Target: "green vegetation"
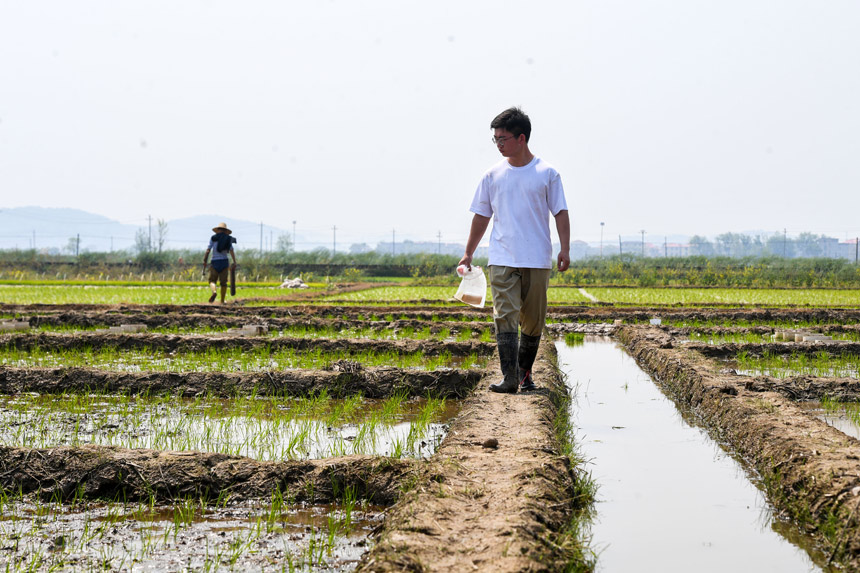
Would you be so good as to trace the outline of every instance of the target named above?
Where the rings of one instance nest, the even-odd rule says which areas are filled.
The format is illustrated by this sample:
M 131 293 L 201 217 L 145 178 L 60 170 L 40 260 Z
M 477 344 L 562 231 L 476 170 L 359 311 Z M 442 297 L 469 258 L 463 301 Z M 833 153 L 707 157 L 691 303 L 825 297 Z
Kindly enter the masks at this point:
M 752 356 L 746 352 L 740 352 L 735 356 L 734 361 L 740 374 L 757 376 L 762 375 L 778 378 L 784 378 L 792 376 L 803 375 L 818 377 L 846 377 L 857 378 L 860 371 L 860 356 L 843 353 L 834 355 L 823 350 L 813 355 L 794 353 L 787 355 L 780 355 L 766 350 L 761 356 Z
M 566 562 L 563 570 L 574 573 L 589 573 L 594 571 L 597 556 L 589 547 L 588 526 L 595 515 L 595 503 L 598 485 L 590 473 L 585 470 L 587 461 L 579 451 L 573 419 L 574 394 L 568 392 L 563 379 L 561 385 L 553 388 L 550 395 L 555 411 L 554 430 L 562 454 L 569 459 L 570 466 L 575 474 L 573 494 L 572 499 L 565 499 L 561 503 L 567 504 L 570 514 L 570 519 L 553 541 L 553 550 L 564 556 Z M 561 372 L 555 356 L 555 372 Z
M 407 400 L 403 394 L 384 400 L 371 400 L 356 396 L 342 400 L 333 399 L 324 393 L 312 398 L 267 398 L 243 395 L 229 400 L 213 397 L 183 398 L 171 395 L 144 396 L 90 394 L 37 395 L 29 394 L 0 397 L 0 444 L 17 447 L 49 448 L 57 446 L 90 444 L 178 451 L 205 451 L 244 456 L 262 460 L 321 458 L 354 454 L 383 455 L 395 457 L 422 457 L 432 454 L 444 434 L 443 422 L 455 414 L 457 407 L 435 398 Z
M 645 305 L 688 305 L 721 303 L 726 304 L 738 304 L 768 306 L 826 306 L 853 307 L 860 306 L 860 290 L 772 289 L 717 288 L 705 289 L 685 288 L 681 289 L 661 288 L 587 288 L 588 292 L 603 302 Z
M 132 504 L 118 500 L 106 503 L 75 499 L 70 507 L 57 500 L 45 501 L 36 496 L 23 496 L 0 492 L 0 543 L 5 549 L 5 572 L 50 571 L 116 571 L 137 569 L 136 564 L 143 563 L 158 570 L 175 570 L 178 562 L 193 571 L 238 570 L 268 570 L 276 561 L 286 571 L 326 570 L 356 561 L 357 555 L 350 547 L 366 535 L 378 520 L 373 509 L 358 501 L 351 490 L 344 491 L 340 502 L 329 506 L 305 507 L 275 489 L 269 502 L 236 504 L 225 498 L 216 501 L 186 497 L 167 505 L 158 505 L 151 498 Z
M 197 304 L 207 304 L 210 293 L 209 287 L 201 281 L 197 286 L 103 286 L 95 284 L 71 285 L 0 285 L 0 303 L 13 304 Z M 285 290 L 270 286 L 266 287 L 238 287 L 237 298 L 284 296 Z M 234 299 L 228 296 L 226 300 L 230 301 Z
M 19 368 L 42 367 L 48 368 L 71 367 L 88 367 L 108 370 L 130 372 L 250 372 L 291 369 L 323 369 L 340 360 L 356 361 L 366 366 L 388 366 L 400 368 L 422 368 L 428 370 L 455 366 L 463 368 L 482 367 L 488 359 L 474 354 L 464 357 L 453 357 L 446 352 L 436 356 L 427 356 L 420 352 L 402 354 L 392 351 L 351 353 L 346 351 L 324 352 L 320 349 L 308 350 L 260 348 L 254 351 L 248 351 L 238 348 L 212 349 L 202 352 L 172 353 L 154 350 L 129 351 L 106 345 L 95 350 L 87 346 L 69 350 L 43 349 L 38 347 L 28 350 L 20 350 L 11 345 L 0 347 L 0 364 Z
M 821 407 L 826 413 L 846 418 L 860 429 L 860 405 L 856 402 L 846 402 L 830 396 L 824 396 L 821 401 Z
M 565 344 L 571 347 L 583 345 L 585 341 L 585 334 L 581 333 L 566 333 L 564 337 Z
M 331 302 L 378 302 L 431 301 L 453 301 L 452 297 L 456 292 L 456 287 L 446 286 L 390 286 L 386 287 L 376 287 L 369 289 L 336 295 L 323 297 L 320 301 Z M 488 288 L 487 295 L 487 304 L 491 305 L 491 296 Z
M 860 288 L 860 268 L 847 259 L 760 257 L 748 257 L 742 258 L 694 256 L 684 257 L 645 258 L 629 254 L 575 261 L 566 273 L 556 273 L 559 283 L 590 286 L 610 285 L 647 287 L 662 286 L 687 286 L 758 287 L 762 288 L 785 287 L 828 288 L 839 287 Z

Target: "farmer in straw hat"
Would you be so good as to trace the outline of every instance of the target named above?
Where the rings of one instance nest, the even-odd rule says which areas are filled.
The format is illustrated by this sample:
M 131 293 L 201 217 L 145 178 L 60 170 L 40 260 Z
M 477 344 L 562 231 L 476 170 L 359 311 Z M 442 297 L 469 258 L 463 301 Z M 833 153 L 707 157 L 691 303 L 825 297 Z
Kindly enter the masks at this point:
M 233 261 L 232 268 L 236 268 L 236 258 L 233 246 L 235 240 L 230 236 L 233 232 L 222 222 L 212 229 L 215 234 L 211 238 L 205 253 L 203 263 L 203 270 L 205 274 L 210 252 L 212 253 L 212 260 L 209 269 L 208 281 L 212 293 L 209 299 L 210 303 L 216 302 L 217 294 L 216 283 L 220 282 L 220 304 L 224 304 L 227 288 L 229 264 L 228 252 Z

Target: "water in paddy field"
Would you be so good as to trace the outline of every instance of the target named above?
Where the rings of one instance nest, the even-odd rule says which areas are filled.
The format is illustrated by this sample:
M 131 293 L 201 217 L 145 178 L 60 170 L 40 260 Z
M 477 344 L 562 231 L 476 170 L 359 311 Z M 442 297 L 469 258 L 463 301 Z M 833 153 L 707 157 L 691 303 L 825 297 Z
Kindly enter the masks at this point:
M 621 347 L 608 339 L 589 338 L 581 345 L 570 347 L 563 342 L 557 343 L 560 367 L 566 373 L 568 386 L 574 389 L 574 402 L 571 413 L 581 454 L 598 486 L 591 546 L 598 554 L 597 571 L 725 572 L 730 571 L 770 572 L 803 572 L 823 570 L 813 562 L 824 563 L 826 558 L 812 551 L 813 557 L 802 547 L 806 540 L 792 527 L 774 519 L 763 493 L 752 483 L 741 466 L 700 428 L 689 425 L 675 405 Z

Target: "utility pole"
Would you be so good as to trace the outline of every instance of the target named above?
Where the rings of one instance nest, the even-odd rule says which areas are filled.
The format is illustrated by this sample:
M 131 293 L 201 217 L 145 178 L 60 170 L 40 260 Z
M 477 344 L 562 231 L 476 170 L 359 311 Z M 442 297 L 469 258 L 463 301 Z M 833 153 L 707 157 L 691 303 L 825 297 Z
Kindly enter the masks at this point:
M 392 256 L 396 255 L 395 254 L 395 229 L 392 229 Z
M 333 254 L 337 253 L 336 252 L 336 225 L 332 227 L 333 231 Z
M 602 259 L 603 255 L 603 240 L 604 222 L 600 221 L 600 256 Z
M 860 255 L 860 237 L 856 237 L 855 240 L 855 265 L 859 264 L 858 263 L 858 255 Z
M 623 253 L 623 248 L 622 243 L 621 236 L 620 233 L 618 237 L 619 243 L 619 254 L 622 255 Z
M 438 245 L 437 250 L 437 254 L 441 254 L 441 231 L 438 231 L 437 234 Z
M 152 225 L 151 227 L 152 216 L 150 215 L 148 216 L 149 230 L 149 241 L 148 239 L 149 246 L 149 250 L 152 250 Z
M 783 256 L 785 259 L 786 255 L 787 235 L 787 229 L 784 228 L 784 233 L 783 252 Z
M 664 236 L 664 257 L 668 258 L 668 250 L 667 237 Z
M 79 255 L 80 237 L 79 232 L 76 236 L 76 245 L 75 256 L 78 257 Z
M 645 230 L 641 230 L 642 238 L 641 246 L 642 250 L 642 255 L 644 258 L 645 254 Z
M 270 234 L 269 238 L 268 249 L 270 252 L 273 250 L 273 232 L 274 231 L 270 230 Z
M 110 239 L 110 251 L 112 254 L 113 250 L 113 236 L 111 236 Z
M 33 249 L 35 252 L 36 248 L 36 232 L 37 231 L 33 230 L 33 240 L 32 238 L 33 244 Z
M 260 227 L 260 253 L 262 256 L 263 250 L 263 223 L 261 220 Z

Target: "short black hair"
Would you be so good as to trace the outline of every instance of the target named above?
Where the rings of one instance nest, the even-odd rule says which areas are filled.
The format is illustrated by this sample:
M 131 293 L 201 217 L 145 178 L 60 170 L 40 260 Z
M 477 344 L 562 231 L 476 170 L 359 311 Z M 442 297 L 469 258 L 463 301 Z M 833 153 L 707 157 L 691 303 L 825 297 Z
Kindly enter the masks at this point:
M 504 129 L 516 137 L 524 133 L 527 142 L 529 141 L 531 129 L 531 125 L 529 117 L 519 107 L 511 107 L 502 112 L 493 119 L 490 125 L 490 129 Z

